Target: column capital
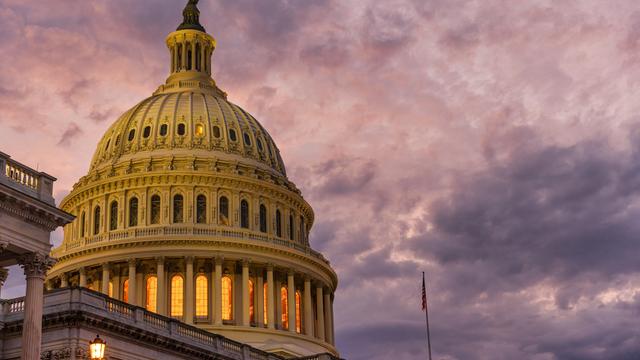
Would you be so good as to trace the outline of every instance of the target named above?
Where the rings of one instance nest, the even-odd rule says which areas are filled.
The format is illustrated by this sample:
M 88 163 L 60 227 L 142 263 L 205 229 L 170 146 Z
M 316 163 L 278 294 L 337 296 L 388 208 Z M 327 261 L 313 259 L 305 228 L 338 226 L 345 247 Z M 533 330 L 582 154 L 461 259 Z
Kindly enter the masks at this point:
M 185 258 L 185 262 L 189 264 L 193 264 L 194 262 L 194 256 L 186 256 Z
M 165 257 L 163 256 L 157 256 L 159 257 L 155 257 L 155 259 L 158 264 L 163 264 L 164 266 L 165 261 Z
M 295 270 L 292 268 L 288 268 L 287 271 L 287 276 L 294 276 L 295 274 Z
M 47 255 L 44 255 L 36 253 L 29 253 L 22 255 L 18 258 L 18 262 L 23 269 L 27 278 L 32 277 L 39 277 L 44 278 L 48 270 L 55 264 L 56 260 Z
M 266 269 L 269 271 L 273 271 L 274 269 L 274 264 L 272 263 L 267 263 L 266 265 Z
M 0 254 L 1 254 L 6 250 L 8 246 L 8 242 L 4 241 L 0 241 Z
M 106 270 L 110 269 L 111 264 L 109 262 L 105 262 L 101 264 L 101 265 L 103 269 L 108 269 Z
M 224 260 L 224 256 L 219 254 L 213 258 L 214 264 L 221 265 L 223 265 Z
M 241 261 L 242 266 L 244 267 L 248 267 L 250 265 L 251 261 L 251 259 L 249 258 L 243 258 Z
M 127 261 L 129 266 L 131 267 L 132 266 L 137 266 L 137 259 L 135 258 L 129 258 Z
M 0 268 L 0 287 L 3 285 L 6 280 L 8 276 L 8 269 L 4 268 Z
M 80 274 L 81 274 L 85 275 L 86 273 L 85 267 L 80 267 L 78 270 Z

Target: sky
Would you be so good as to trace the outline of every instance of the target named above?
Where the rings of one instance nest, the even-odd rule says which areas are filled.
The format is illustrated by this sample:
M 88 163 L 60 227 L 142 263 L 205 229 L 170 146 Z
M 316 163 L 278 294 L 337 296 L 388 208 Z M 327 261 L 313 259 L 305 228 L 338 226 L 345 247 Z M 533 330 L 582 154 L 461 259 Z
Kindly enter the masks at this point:
M 288 173 L 316 212 L 310 243 L 330 260 L 340 279 L 334 306 L 337 347 L 346 359 L 425 359 L 425 328 L 420 296 L 422 271 L 426 272 L 434 359 L 622 360 L 640 358 L 640 100 L 640 7 L 636 1 L 547 0 L 200 0 L 201 22 L 219 43 L 213 57 L 214 78 L 233 102 L 248 110 L 265 126 L 280 148 Z M 59 202 L 87 169 L 96 144 L 110 124 L 123 112 L 151 94 L 168 76 L 169 57 L 163 38 L 178 26 L 185 0 L 0 0 L 0 150 L 18 160 L 56 176 L 55 195 Z M 23 286 L 19 268 L 14 270 L 3 294 L 19 294 Z M 59 230 L 52 237 L 59 244 Z

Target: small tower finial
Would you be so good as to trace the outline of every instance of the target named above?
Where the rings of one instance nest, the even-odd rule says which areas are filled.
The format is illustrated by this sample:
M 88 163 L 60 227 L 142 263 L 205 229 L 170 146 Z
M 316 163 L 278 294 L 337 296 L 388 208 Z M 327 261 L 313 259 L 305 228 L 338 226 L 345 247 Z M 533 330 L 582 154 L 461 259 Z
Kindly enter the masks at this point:
M 189 0 L 183 11 L 183 21 L 181 25 L 176 30 L 183 30 L 187 29 L 198 30 L 204 32 L 206 32 L 205 28 L 199 23 L 199 18 L 200 12 L 197 6 L 199 0 Z

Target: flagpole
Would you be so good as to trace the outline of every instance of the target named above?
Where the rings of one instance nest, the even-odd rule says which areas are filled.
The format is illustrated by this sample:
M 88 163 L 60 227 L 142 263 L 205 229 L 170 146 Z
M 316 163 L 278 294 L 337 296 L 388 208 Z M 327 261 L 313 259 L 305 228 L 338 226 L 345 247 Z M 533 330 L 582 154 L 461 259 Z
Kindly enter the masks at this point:
M 426 321 L 427 344 L 428 354 L 428 360 L 432 360 L 431 346 L 430 337 L 429 318 L 428 314 L 428 310 L 426 294 L 425 278 L 425 274 L 423 270 L 422 275 L 423 273 L 423 298 L 424 306 Z

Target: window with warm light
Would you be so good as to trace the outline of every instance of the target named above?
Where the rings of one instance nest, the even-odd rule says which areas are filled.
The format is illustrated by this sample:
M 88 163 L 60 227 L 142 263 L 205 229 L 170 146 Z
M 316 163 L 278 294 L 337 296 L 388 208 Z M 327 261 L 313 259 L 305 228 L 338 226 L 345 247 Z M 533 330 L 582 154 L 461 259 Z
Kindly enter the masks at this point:
M 201 124 L 197 124 L 195 128 L 195 134 L 197 137 L 201 137 L 204 136 L 204 126 Z
M 153 312 L 157 312 L 157 284 L 158 280 L 156 276 L 148 276 L 146 283 L 146 301 L 145 308 L 149 311 Z
M 255 317 L 254 312 L 255 314 L 254 299 L 254 284 L 252 280 L 248 280 L 249 300 L 249 313 L 250 323 L 254 323 L 255 321 Z
M 295 321 L 296 331 L 297 333 L 301 333 L 301 295 L 300 291 L 296 291 L 295 294 Z
M 196 316 L 204 318 L 208 316 L 208 279 L 205 275 L 201 274 L 196 277 L 195 285 L 196 287 Z
M 183 316 L 184 302 L 184 280 L 182 276 L 178 275 L 174 275 L 171 280 L 171 316 L 175 317 L 179 317 Z
M 281 320 L 283 329 L 288 329 L 289 326 L 288 321 L 289 317 L 288 316 L 288 296 L 287 298 L 288 292 L 286 286 L 282 286 L 281 289 L 281 306 L 282 312 Z
M 268 325 L 268 302 L 267 298 L 268 292 L 268 284 L 264 282 L 263 289 L 263 295 L 264 293 L 263 300 L 263 317 L 264 325 Z
M 129 300 L 128 296 L 129 292 L 129 281 L 130 280 L 126 279 L 123 284 L 123 300 L 124 302 L 128 302 Z
M 233 302 L 232 290 L 233 292 L 232 283 L 232 279 L 228 276 L 224 276 L 222 279 L 222 320 L 232 320 L 232 315 L 233 307 L 232 300 Z
M 109 281 L 108 288 L 108 295 L 109 297 L 113 297 L 113 289 L 114 291 L 113 282 L 111 281 Z

